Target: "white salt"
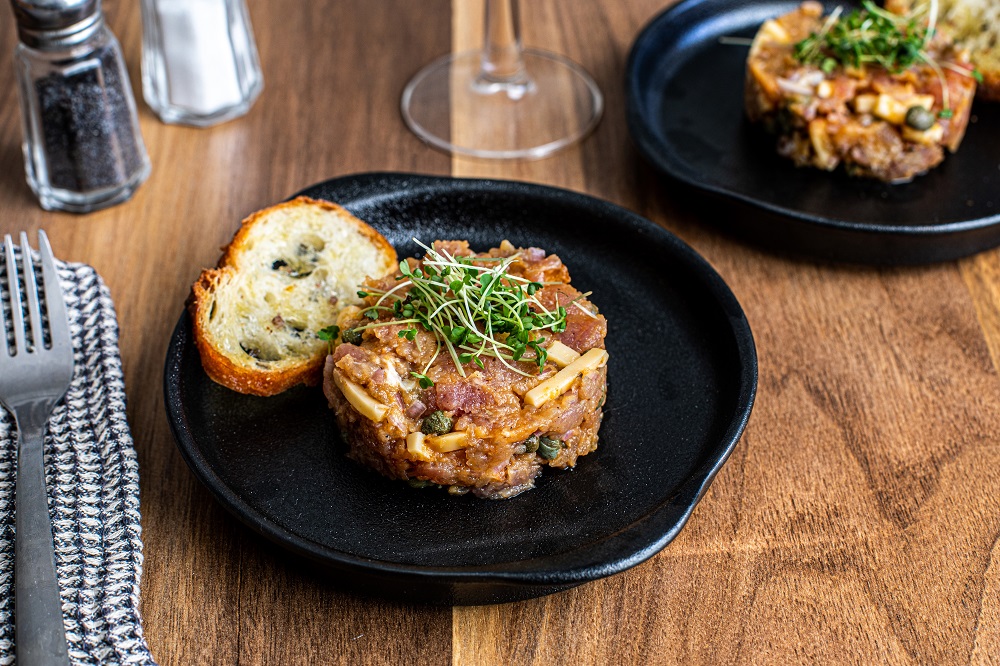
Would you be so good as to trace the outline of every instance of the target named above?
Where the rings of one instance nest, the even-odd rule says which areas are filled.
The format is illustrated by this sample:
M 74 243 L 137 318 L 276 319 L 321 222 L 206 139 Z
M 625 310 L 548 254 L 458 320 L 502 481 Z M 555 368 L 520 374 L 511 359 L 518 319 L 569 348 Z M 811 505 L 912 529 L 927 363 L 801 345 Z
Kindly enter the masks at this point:
M 159 22 L 168 89 L 168 95 L 171 105 L 186 109 L 195 114 L 208 115 L 240 103 L 242 99 L 234 51 L 229 29 L 229 19 L 226 0 L 155 0 L 155 9 Z

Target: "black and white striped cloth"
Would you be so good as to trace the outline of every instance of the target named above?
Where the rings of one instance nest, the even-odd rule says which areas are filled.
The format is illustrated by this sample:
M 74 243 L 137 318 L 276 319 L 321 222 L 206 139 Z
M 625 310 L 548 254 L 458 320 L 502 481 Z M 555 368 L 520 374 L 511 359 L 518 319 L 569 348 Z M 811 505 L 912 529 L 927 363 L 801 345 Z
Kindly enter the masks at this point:
M 139 610 L 139 586 L 142 564 L 137 457 L 126 418 L 123 374 L 118 348 L 118 327 L 113 304 L 106 286 L 91 266 L 57 262 L 66 299 L 75 359 L 74 377 L 66 397 L 54 410 L 45 439 L 46 476 L 56 551 L 57 569 L 70 657 L 74 666 L 108 664 L 155 665 L 142 632 Z M 11 415 L 0 407 L 0 666 L 15 664 L 14 625 L 14 571 L 16 432 Z M 0 260 L 0 284 L 6 285 L 4 262 Z

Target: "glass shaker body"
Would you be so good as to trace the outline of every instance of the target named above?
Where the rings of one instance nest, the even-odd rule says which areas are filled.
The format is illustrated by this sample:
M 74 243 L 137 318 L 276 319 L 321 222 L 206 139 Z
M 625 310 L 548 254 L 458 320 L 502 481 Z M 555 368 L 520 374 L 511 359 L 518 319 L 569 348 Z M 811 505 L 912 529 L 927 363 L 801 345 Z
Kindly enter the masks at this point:
M 206 127 L 245 115 L 264 87 L 257 51 L 245 0 L 142 0 L 143 36 L 142 69 L 144 99 L 164 122 Z
M 14 54 L 19 82 L 24 140 L 23 147 L 27 180 L 44 209 L 84 213 L 126 201 L 150 174 L 150 164 L 140 133 L 135 104 L 118 41 L 103 24 L 88 39 L 71 47 L 59 49 L 41 49 L 19 44 Z

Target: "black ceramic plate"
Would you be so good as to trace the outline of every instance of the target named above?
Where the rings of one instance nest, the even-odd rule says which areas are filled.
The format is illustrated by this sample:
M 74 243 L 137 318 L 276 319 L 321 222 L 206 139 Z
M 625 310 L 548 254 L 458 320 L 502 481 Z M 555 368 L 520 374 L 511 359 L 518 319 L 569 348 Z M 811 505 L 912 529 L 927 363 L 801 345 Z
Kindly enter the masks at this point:
M 975 103 L 974 120 L 959 151 L 937 168 L 907 184 L 892 185 L 797 167 L 775 155 L 772 141 L 746 122 L 743 111 L 744 67 L 749 48 L 720 42 L 721 37 L 752 38 L 762 21 L 790 11 L 800 4 L 795 0 L 685 0 L 655 17 L 637 38 L 628 61 L 626 79 L 629 128 L 636 143 L 649 162 L 666 175 L 701 194 L 699 203 L 713 204 L 709 217 L 748 239 L 781 249 L 834 260 L 894 264 L 914 264 L 952 259 L 1000 245 L 1000 104 Z M 842 3 L 826 2 L 827 11 Z
M 304 190 L 310 196 L 339 202 L 383 233 L 403 257 L 418 254 L 412 239 L 469 239 L 475 249 L 487 249 L 505 238 L 517 245 L 536 245 L 559 254 L 571 269 L 574 285 L 588 291 L 609 321 L 609 391 L 599 450 L 583 458 L 574 471 L 547 470 L 534 489 L 504 502 L 409 488 L 405 483 L 387 480 L 349 460 L 320 389 L 301 387 L 268 399 L 240 395 L 213 383 L 202 370 L 187 316 L 182 314 L 169 347 L 165 372 L 166 407 L 180 450 L 191 468 L 226 508 L 263 535 L 338 574 L 339 579 L 362 589 L 408 600 L 466 604 L 509 601 L 553 592 L 622 571 L 654 555 L 676 535 L 739 438 L 749 415 L 756 387 L 757 365 L 751 333 L 741 308 L 720 277 L 689 247 L 651 222 L 614 205 L 572 192 L 521 183 L 372 173 L 335 179 Z

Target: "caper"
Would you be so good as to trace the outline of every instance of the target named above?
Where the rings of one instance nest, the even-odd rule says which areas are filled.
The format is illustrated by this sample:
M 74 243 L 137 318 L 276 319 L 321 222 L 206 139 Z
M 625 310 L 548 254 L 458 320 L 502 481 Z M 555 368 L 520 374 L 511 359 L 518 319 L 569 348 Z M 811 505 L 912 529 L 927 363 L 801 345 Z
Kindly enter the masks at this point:
M 537 451 L 539 447 L 539 437 L 536 435 L 532 435 L 522 443 L 525 448 L 525 453 L 533 453 Z
M 439 485 L 428 480 L 416 478 L 410 478 L 406 481 L 411 488 L 423 488 L 434 487 Z
M 539 439 L 537 454 L 547 460 L 553 460 L 558 456 L 563 444 L 563 442 L 557 439 L 544 436 Z
M 916 105 L 908 108 L 905 118 L 905 124 L 915 130 L 922 131 L 930 129 L 935 124 L 935 117 L 933 113 L 922 106 Z
M 445 413 L 439 410 L 432 413 L 424 419 L 421 428 L 421 432 L 427 435 L 442 435 L 451 431 L 453 423 L 452 419 L 448 417 Z
M 341 338 L 343 342 L 355 345 L 361 345 L 363 337 L 362 332 L 352 328 L 347 328 L 342 331 Z

